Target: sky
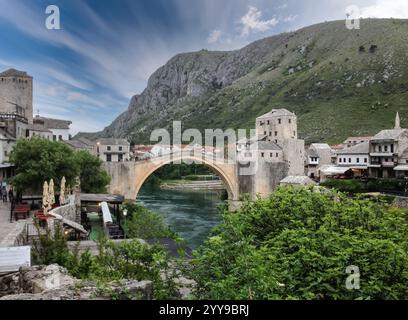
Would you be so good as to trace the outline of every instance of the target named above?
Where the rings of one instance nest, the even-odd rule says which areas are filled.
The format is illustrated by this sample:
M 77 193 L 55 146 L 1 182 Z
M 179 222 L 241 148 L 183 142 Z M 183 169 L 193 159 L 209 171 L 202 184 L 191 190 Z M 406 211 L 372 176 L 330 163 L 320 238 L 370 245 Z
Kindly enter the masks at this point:
M 121 113 L 127 109 L 131 97 L 143 91 L 151 74 L 176 54 L 204 49 L 213 50 L 232 50 L 241 48 L 255 40 L 283 32 L 295 30 L 318 22 L 345 19 L 347 6 L 354 5 L 358 7 L 362 17 L 392 18 L 408 18 L 408 0 L 222 0 L 0 0 L 0 72 L 11 67 L 28 72 L 34 78 L 34 110 L 44 116 L 73 120 L 72 130 L 74 134 L 79 131 L 89 132 L 98 131 L 108 125 Z M 47 29 L 46 20 L 51 15 L 46 13 L 46 9 L 50 4 L 59 7 L 60 21 L 60 30 Z

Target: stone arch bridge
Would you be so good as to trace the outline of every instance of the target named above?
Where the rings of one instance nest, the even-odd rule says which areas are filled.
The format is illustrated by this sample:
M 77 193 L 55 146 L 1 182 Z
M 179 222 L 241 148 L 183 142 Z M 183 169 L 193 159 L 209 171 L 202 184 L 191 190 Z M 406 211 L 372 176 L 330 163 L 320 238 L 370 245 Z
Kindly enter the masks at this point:
M 111 182 L 109 186 L 109 192 L 113 194 L 120 194 L 124 195 L 126 199 L 135 200 L 142 186 L 149 176 L 162 167 L 168 164 L 175 163 L 193 163 L 206 165 L 216 174 L 221 178 L 228 192 L 229 200 L 238 200 L 239 194 L 236 164 L 231 161 L 220 159 L 216 160 L 212 157 L 200 157 L 191 155 L 177 154 L 163 156 L 141 161 L 115 162 L 108 162 L 104 163 L 105 169 L 111 177 Z
M 288 168 L 286 164 L 282 163 L 256 163 L 256 173 L 249 175 L 243 175 L 239 174 L 241 167 L 237 162 L 230 160 L 218 159 L 213 157 L 199 156 L 181 153 L 177 153 L 154 158 L 142 161 L 112 162 L 108 162 L 104 163 L 105 169 L 111 177 L 111 182 L 108 188 L 109 193 L 124 195 L 127 200 L 136 200 L 141 187 L 150 175 L 160 168 L 168 164 L 175 163 L 193 163 L 206 165 L 216 174 L 222 179 L 228 194 L 230 205 L 235 206 L 235 202 L 239 206 L 240 195 L 247 194 L 254 198 L 257 195 L 265 196 L 275 189 L 281 180 L 287 176 Z

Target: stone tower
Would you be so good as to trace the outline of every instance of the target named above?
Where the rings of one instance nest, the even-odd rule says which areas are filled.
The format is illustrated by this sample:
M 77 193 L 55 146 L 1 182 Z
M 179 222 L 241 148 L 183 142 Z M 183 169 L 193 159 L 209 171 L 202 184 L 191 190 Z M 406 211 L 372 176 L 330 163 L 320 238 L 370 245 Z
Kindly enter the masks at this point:
M 7 113 L 16 114 L 25 117 L 31 125 L 33 122 L 33 78 L 24 72 L 13 69 L 10 69 L 0 73 L 0 113 L 7 114 Z
M 298 176 L 300 175 L 304 175 L 304 140 L 298 139 L 297 122 L 297 118 L 295 114 L 285 109 L 274 109 L 268 113 L 256 119 L 256 127 L 257 135 L 263 139 L 276 144 L 282 149 L 283 155 L 283 159 L 289 166 L 289 170 L 288 175 Z

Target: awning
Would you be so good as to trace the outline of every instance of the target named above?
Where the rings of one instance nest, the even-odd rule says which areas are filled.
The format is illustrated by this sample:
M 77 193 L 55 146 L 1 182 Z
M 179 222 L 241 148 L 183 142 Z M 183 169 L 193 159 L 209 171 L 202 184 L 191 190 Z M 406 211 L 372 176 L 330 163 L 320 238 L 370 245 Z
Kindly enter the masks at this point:
M 101 205 L 103 216 L 103 223 L 105 224 L 109 223 L 113 223 L 112 217 L 107 203 L 106 202 L 102 202 Z
M 325 174 L 326 175 L 339 175 L 344 174 L 352 168 L 348 167 L 344 167 L 333 166 L 329 167 L 326 168 L 322 169 L 321 168 L 321 172 Z
M 49 215 L 60 221 L 64 224 L 84 234 L 87 234 L 87 232 L 83 227 L 83 226 L 73 221 L 63 218 L 61 215 L 57 214 L 56 214 L 51 211 L 50 213 L 49 211 Z
M 351 167 L 350 168 L 350 169 L 357 170 L 367 170 L 368 168 L 368 166 L 353 166 Z
M 408 165 L 399 165 L 393 169 L 396 171 L 408 171 Z

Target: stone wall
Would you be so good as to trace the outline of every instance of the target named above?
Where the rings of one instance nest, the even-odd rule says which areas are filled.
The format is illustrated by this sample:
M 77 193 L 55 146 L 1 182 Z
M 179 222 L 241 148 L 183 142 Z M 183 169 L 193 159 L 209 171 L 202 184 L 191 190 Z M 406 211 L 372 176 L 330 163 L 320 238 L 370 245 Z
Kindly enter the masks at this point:
M 26 241 L 26 231 L 27 221 L 23 220 L 19 220 L 19 221 L 15 223 L 15 227 L 14 228 L 0 243 L 0 247 L 8 247 L 21 246 L 25 245 Z
M 395 207 L 403 209 L 408 209 L 408 197 L 404 197 L 396 196 L 394 200 L 392 205 Z
M 78 280 L 69 275 L 67 270 L 57 265 L 50 265 L 48 266 L 41 266 L 20 268 L 19 272 L 0 276 L 0 300 L 107 300 L 112 297 L 100 291 L 95 283 Z M 134 299 L 151 300 L 153 292 L 152 281 L 137 281 L 123 280 L 119 283 L 109 283 L 107 292 L 119 299 L 126 300 Z

